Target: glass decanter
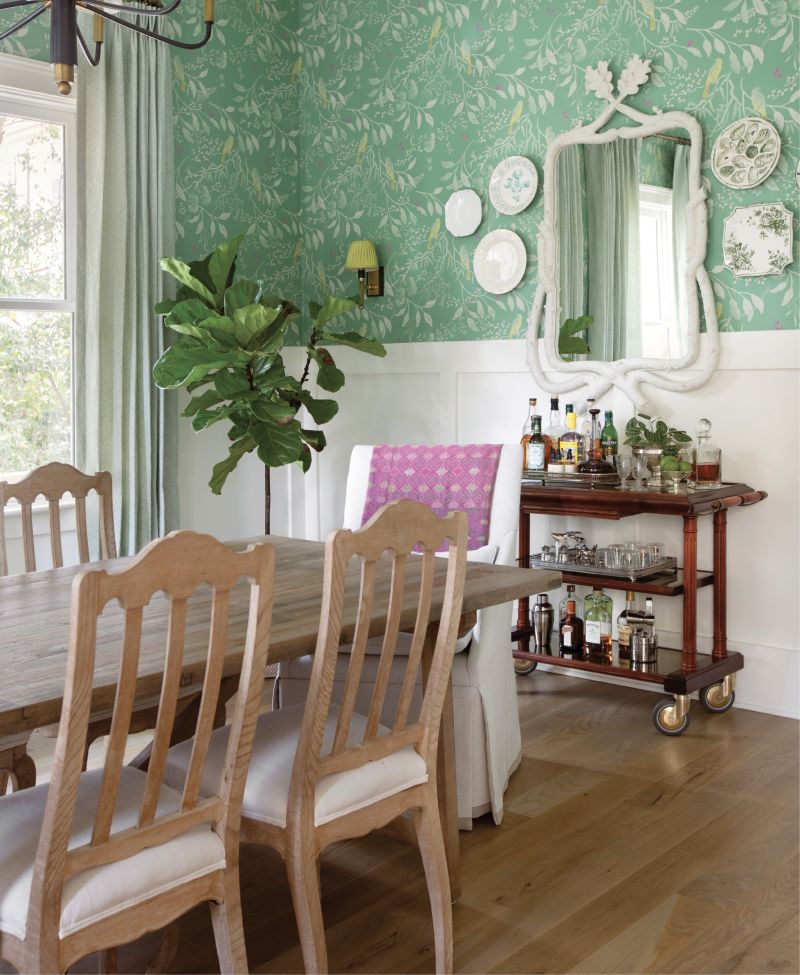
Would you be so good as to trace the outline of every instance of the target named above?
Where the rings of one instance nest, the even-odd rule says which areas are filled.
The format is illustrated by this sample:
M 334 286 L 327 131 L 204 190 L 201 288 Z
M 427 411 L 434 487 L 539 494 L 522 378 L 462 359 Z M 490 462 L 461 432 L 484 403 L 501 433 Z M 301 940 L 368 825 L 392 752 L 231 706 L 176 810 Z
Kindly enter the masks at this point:
M 697 428 L 697 444 L 692 451 L 692 469 L 689 481 L 689 486 L 698 489 L 713 489 L 721 487 L 721 449 L 713 445 L 710 440 L 711 422 L 704 418 L 698 421 Z

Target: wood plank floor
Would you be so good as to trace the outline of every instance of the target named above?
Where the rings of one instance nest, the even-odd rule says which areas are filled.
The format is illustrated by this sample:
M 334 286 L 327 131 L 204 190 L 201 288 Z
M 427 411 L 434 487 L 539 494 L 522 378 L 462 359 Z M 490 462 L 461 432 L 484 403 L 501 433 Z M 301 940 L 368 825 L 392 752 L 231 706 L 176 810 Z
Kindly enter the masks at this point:
M 456 970 L 461 972 L 708 973 L 796 973 L 800 972 L 798 822 L 800 750 L 797 721 L 735 709 L 725 715 L 709 716 L 694 702 L 690 731 L 676 740 L 657 735 L 649 717 L 656 695 L 556 674 L 537 673 L 518 681 L 525 757 L 508 790 L 505 818 L 500 828 L 479 820 L 471 833 L 462 833 L 463 896 L 454 909 Z M 433 972 L 432 930 L 419 856 L 391 839 L 373 836 L 328 850 L 322 861 L 323 898 L 332 972 Z M 252 972 L 303 972 L 285 874 L 277 856 L 253 846 L 242 851 L 242 879 L 246 934 Z M 208 911 L 201 908 L 182 920 L 174 972 L 215 972 L 216 961 Z M 120 952 L 120 971 L 140 971 L 155 942 L 152 937 Z M 75 970 L 92 971 L 90 961 Z

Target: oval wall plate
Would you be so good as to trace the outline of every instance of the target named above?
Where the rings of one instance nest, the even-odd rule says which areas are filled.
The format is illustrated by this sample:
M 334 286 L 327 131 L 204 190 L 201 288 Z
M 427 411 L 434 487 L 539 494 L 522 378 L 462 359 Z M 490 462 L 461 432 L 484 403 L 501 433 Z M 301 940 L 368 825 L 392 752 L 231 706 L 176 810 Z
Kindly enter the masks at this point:
M 481 222 L 482 216 L 482 206 L 480 198 L 474 190 L 464 189 L 452 193 L 445 205 L 445 224 L 448 231 L 454 236 L 458 237 L 471 235 L 477 229 Z
M 491 174 L 489 189 L 490 200 L 498 212 L 507 215 L 513 215 L 521 212 L 529 206 L 536 194 L 538 186 L 538 174 L 533 163 L 524 156 L 510 156 L 500 162 Z
M 507 293 L 517 286 L 522 279 L 527 265 L 527 253 L 522 239 L 513 231 L 505 229 L 498 229 L 487 234 L 481 241 L 476 249 L 473 262 L 474 272 L 478 283 L 488 292 L 494 294 Z
M 726 186 L 736 189 L 748 189 L 759 185 L 773 172 L 780 156 L 781 140 L 776 128 L 767 120 L 757 117 L 747 117 L 730 124 L 717 138 L 712 151 L 712 169 L 716 178 Z

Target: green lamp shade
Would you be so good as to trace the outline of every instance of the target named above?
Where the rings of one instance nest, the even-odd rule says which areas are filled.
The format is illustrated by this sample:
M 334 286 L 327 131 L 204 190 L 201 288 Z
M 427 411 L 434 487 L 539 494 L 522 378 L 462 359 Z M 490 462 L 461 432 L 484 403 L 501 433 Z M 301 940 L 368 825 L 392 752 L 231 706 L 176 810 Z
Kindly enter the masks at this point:
M 351 271 L 366 270 L 374 270 L 378 268 L 379 264 L 376 249 L 374 243 L 368 240 L 359 240 L 350 243 L 346 259 L 345 270 Z

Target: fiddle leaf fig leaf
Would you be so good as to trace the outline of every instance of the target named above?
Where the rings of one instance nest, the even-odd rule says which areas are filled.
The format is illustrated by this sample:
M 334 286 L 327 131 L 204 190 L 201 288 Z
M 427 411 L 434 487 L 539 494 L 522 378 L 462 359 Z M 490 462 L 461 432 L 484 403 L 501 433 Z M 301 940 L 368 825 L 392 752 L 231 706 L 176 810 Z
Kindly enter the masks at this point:
M 183 285 L 193 291 L 211 308 L 216 310 L 215 297 L 202 282 L 193 276 L 188 265 L 176 258 L 162 258 L 160 265 L 163 270 L 171 275 Z
M 558 347 L 558 351 L 560 355 L 577 354 L 587 354 L 590 350 L 588 343 L 583 339 L 573 336 L 559 336 Z
M 224 293 L 232 281 L 232 277 L 235 271 L 235 262 L 243 237 L 237 236 L 218 245 L 211 254 L 208 264 L 209 275 L 215 290 L 215 297 L 218 303 L 222 298 Z
M 260 289 L 257 283 L 245 279 L 241 279 L 226 289 L 224 296 L 224 308 L 226 316 L 233 317 L 235 312 L 257 302 Z
M 324 330 L 319 334 L 322 341 L 349 347 L 365 353 L 379 357 L 385 357 L 386 350 L 383 344 L 366 336 L 363 336 L 356 332 L 351 331 L 340 333 L 335 333 Z
M 326 445 L 326 440 L 325 435 L 322 431 L 305 429 L 301 429 L 301 435 L 304 441 L 313 449 L 318 452 L 322 451 Z
M 571 319 L 566 319 L 559 330 L 559 338 L 563 337 L 575 335 L 583 331 L 587 331 L 594 321 L 594 317 L 589 315 Z
M 325 299 L 321 307 L 317 306 L 316 315 L 312 311 L 312 316 L 315 327 L 319 329 L 332 319 L 352 310 L 357 307 L 356 303 L 348 299 L 329 295 Z
M 232 372 L 225 370 L 217 373 L 214 377 L 214 384 L 217 391 L 221 396 L 228 399 L 233 398 L 250 391 L 250 385 L 246 376 L 240 373 Z
M 301 427 L 296 419 L 282 426 L 271 422 L 264 422 L 255 427 L 251 428 L 251 435 L 257 440 L 257 454 L 262 463 L 270 467 L 279 467 L 295 461 L 300 457 L 303 444 L 300 433 Z
M 301 454 L 297 461 L 304 473 L 307 473 L 311 466 L 312 462 L 312 455 L 309 447 L 303 442 L 301 449 Z
M 301 401 L 316 424 L 323 424 L 329 422 L 337 413 L 339 408 L 338 403 L 332 399 L 318 399 L 312 396 L 310 392 L 303 390 L 299 395 Z
M 212 493 L 219 495 L 228 476 L 236 467 L 243 456 L 254 449 L 256 445 L 254 440 L 248 434 L 234 441 L 230 447 L 228 456 L 221 461 L 214 465 L 211 478 L 209 483 Z

